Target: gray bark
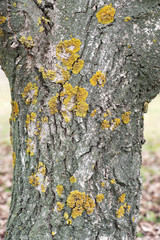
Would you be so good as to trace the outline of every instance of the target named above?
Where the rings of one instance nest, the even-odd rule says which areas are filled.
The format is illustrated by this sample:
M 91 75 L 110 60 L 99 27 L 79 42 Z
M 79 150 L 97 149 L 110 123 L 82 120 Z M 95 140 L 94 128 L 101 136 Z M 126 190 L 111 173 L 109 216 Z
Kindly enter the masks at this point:
M 143 116 L 144 108 L 158 93 L 160 88 L 159 69 L 159 32 L 160 2 L 151 0 L 112 0 L 112 5 L 116 11 L 113 22 L 109 24 L 100 24 L 95 14 L 105 5 L 109 5 L 108 1 L 81 0 L 77 1 L 48 0 L 38 4 L 36 0 L 12 1 L 0 0 L 0 15 L 7 17 L 6 21 L 0 25 L 4 35 L 0 37 L 0 63 L 9 80 L 11 91 L 13 111 L 11 118 L 11 128 L 13 144 L 13 150 L 16 159 L 14 169 L 12 198 L 5 240 L 69 240 L 74 239 L 97 240 L 135 240 L 141 193 L 141 179 L 140 175 L 141 157 L 141 147 L 144 141 L 143 136 Z M 68 82 L 74 88 L 78 86 L 86 89 L 88 95 L 85 101 L 89 107 L 86 116 L 82 117 L 76 115 L 76 109 L 67 112 L 70 121 L 66 122 L 62 113 L 64 108 L 63 99 L 60 95 L 64 89 L 64 84 L 55 82 L 43 77 L 39 70 L 42 65 L 45 71 L 49 70 L 55 70 L 56 63 L 65 68 L 56 55 L 56 46 L 62 41 L 69 40 L 73 38 L 78 39 L 82 42 L 78 54 L 85 64 L 78 75 L 69 70 L 71 76 Z M 89 196 L 96 203 L 93 212 L 89 214 L 84 210 L 81 216 L 73 218 L 71 214 L 72 208 L 67 205 L 67 200 L 71 192 L 76 190 Z M 40 173 L 40 185 L 34 186 L 29 181 L 29 175 L 37 174 L 39 162 L 45 165 L 46 171 L 44 175 Z M 90 79 L 98 70 L 106 75 L 106 83 L 101 88 L 98 83 L 95 87 L 90 83 Z M 38 87 L 38 94 L 33 97 L 33 87 L 28 96 L 21 95 L 28 83 Z M 56 114 L 51 113 L 48 102 L 59 93 L 56 102 Z M 36 118 L 26 126 L 26 116 L 36 112 Z M 22 36 L 33 38 L 33 47 L 31 41 L 28 45 L 20 40 Z M 129 111 L 129 122 L 124 123 L 121 116 Z M 57 193 L 57 185 L 63 185 L 64 191 L 60 197 Z M 66 211 L 73 223 L 69 225 L 63 215 Z M 99 194 L 103 194 L 104 198 L 101 202 L 97 202 L 95 197 Z M 102 124 L 104 120 L 109 121 L 110 127 L 103 129 Z M 65 204 L 61 212 L 57 210 L 57 202 Z M 42 17 L 49 19 L 50 23 L 44 20 L 37 26 L 38 19 Z M 78 180 L 74 183 L 69 182 L 72 175 Z M 125 215 L 118 216 L 121 205 Z M 117 117 L 122 122 L 114 128 Z M 78 104 L 74 98 L 71 105 Z M 125 194 L 125 200 L 120 198 L 121 194 Z M 30 103 L 26 104 L 26 98 L 31 99 Z M 91 113 L 96 109 L 96 113 L 92 118 Z M 130 21 L 125 21 L 125 17 L 131 17 Z M 42 180 L 46 190 L 42 191 Z M 104 117 L 107 110 L 111 113 Z M 17 102 L 19 111 L 15 110 Z M 44 27 L 44 31 L 40 31 L 40 27 Z

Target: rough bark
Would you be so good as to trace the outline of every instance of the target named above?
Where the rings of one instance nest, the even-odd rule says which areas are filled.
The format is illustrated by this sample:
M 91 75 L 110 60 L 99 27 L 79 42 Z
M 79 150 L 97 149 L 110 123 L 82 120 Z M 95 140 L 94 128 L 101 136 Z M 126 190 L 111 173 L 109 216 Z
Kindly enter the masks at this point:
M 108 1 L 81 0 L 77 1 L 50 0 L 39 3 L 35 0 L 13 1 L 0 0 L 0 15 L 7 18 L 1 25 L 0 50 L 0 63 L 9 80 L 11 90 L 12 102 L 11 128 L 15 163 L 14 169 L 12 198 L 5 240 L 69 240 L 74 239 L 97 240 L 130 240 L 135 239 L 141 192 L 140 168 L 141 164 L 141 146 L 144 142 L 143 135 L 143 116 L 144 108 L 158 93 L 160 88 L 159 71 L 159 32 L 160 2 L 151 0 L 112 0 L 112 5 L 116 11 L 113 22 L 109 24 L 98 23 L 96 13 L 105 5 L 109 5 Z M 85 102 L 90 106 L 85 117 L 77 116 L 77 95 L 73 97 L 71 107 L 76 104 L 75 108 L 67 112 L 70 121 L 66 121 L 63 111 L 64 107 L 62 93 L 65 89 L 64 83 L 56 83 L 48 77 L 44 76 L 48 69 L 56 71 L 54 67 L 58 64 L 66 70 L 61 60 L 56 57 L 56 46 L 62 41 L 73 39 L 79 39 L 81 43 L 79 54 L 80 59 L 84 60 L 84 66 L 78 74 L 74 74 L 71 67 L 69 71 L 71 76 L 68 82 L 73 88 L 77 86 L 88 92 Z M 67 206 L 67 200 L 71 192 L 76 190 L 89 196 L 96 204 L 92 213 L 88 214 L 83 205 L 83 215 L 73 218 L 72 212 L 73 208 Z M 106 83 L 102 87 L 100 83 L 94 86 L 90 83 L 90 79 L 98 70 L 106 75 Z M 42 170 L 44 174 L 40 173 L 40 181 L 44 181 L 44 190 L 41 182 L 36 187 L 35 181 L 29 184 L 30 176 Z M 32 84 L 31 90 L 26 96 L 22 94 L 28 83 Z M 56 108 L 52 112 L 49 106 L 49 102 L 53 96 Z M 64 187 L 62 194 L 56 192 L 58 184 Z M 65 204 L 62 210 L 58 211 L 57 202 Z M 103 194 L 100 203 L 95 199 L 98 194 Z M 66 211 L 73 223 L 63 217 Z M 72 175 L 78 180 L 74 183 L 69 182 Z M 103 129 L 104 120 L 108 121 L 109 126 Z M 35 113 L 37 117 L 31 119 L 31 113 Z M 27 41 L 28 36 L 32 36 L 33 41 Z M 125 17 L 131 17 L 130 21 L 125 21 Z M 120 119 L 120 124 L 116 124 L 116 119 Z M 39 70 L 42 65 L 45 71 Z M 40 17 L 42 22 L 37 24 Z M 96 108 L 96 115 L 92 113 Z M 24 35 L 26 40 L 21 40 Z M 38 92 L 36 96 L 36 89 L 37 85 Z M 40 167 L 39 163 L 45 164 Z

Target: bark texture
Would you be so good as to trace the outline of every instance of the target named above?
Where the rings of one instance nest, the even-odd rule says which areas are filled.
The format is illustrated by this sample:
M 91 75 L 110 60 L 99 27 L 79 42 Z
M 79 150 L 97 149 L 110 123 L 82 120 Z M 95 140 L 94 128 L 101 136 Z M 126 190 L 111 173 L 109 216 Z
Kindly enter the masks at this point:
M 77 240 L 81 239 L 90 240 L 130 240 L 135 239 L 141 192 L 140 168 L 141 164 L 141 146 L 144 142 L 143 135 L 143 113 L 148 103 L 158 94 L 160 87 L 159 71 L 160 67 L 159 45 L 160 17 L 160 2 L 151 0 L 111 0 L 112 6 L 116 11 L 113 22 L 106 24 L 99 23 L 96 15 L 103 7 L 109 5 L 111 1 L 78 0 L 80 1 L 46 0 L 39 1 L 34 0 L 12 1 L 0 0 L 0 34 L 0 63 L 10 82 L 12 100 L 11 131 L 13 145 L 14 173 L 12 198 L 5 240 Z M 72 56 L 79 55 L 69 68 L 64 62 L 75 49 L 75 45 L 70 43 L 70 39 L 80 39 L 76 43 L 79 48 Z M 82 61 L 78 61 L 83 59 L 84 65 L 80 72 L 76 71 Z M 67 41 L 69 51 L 65 52 L 63 43 Z M 100 75 L 99 81 L 93 83 L 96 73 Z M 71 193 L 76 195 L 69 205 L 69 197 Z M 62 71 L 66 71 L 66 79 L 60 82 L 62 78 Z M 74 217 L 73 211 L 80 215 L 80 210 L 84 213 L 80 216 Z M 59 57 L 56 53 L 56 46 L 59 46 Z M 69 99 L 70 94 L 69 105 L 65 105 L 65 100 Z M 85 195 L 84 202 L 80 198 Z M 130 17 L 127 22 L 126 17 Z

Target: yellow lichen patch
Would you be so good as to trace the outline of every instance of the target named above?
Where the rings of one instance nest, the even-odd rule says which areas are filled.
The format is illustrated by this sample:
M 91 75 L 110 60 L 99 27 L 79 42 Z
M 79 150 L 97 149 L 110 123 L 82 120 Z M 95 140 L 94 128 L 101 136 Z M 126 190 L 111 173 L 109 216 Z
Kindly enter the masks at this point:
M 68 219 L 67 222 L 68 225 L 71 225 L 72 224 L 72 220 L 70 219 Z
M 84 62 L 83 60 L 79 59 L 78 60 L 78 61 L 74 63 L 72 71 L 74 74 L 78 74 L 81 70 L 83 68 Z
M 100 72 L 102 71 L 97 71 L 92 77 L 90 80 L 90 83 L 94 86 L 98 84 L 99 84 L 100 87 L 104 87 L 105 82 L 106 84 L 105 74 L 103 73 Z
M 26 141 L 27 143 L 27 149 L 26 150 L 27 154 L 29 154 L 31 156 L 35 155 L 34 154 L 34 145 L 32 140 L 28 138 Z
M 54 236 L 56 234 L 53 230 L 52 232 L 52 236 Z
M 93 117 L 94 117 L 97 111 L 96 109 L 94 110 L 93 110 L 90 116 Z
M 101 187 L 105 187 L 105 183 L 103 182 L 101 182 Z
M 16 3 L 13 3 L 12 6 L 15 7 L 16 7 Z
M 62 202 L 57 202 L 56 206 L 57 204 L 57 211 L 59 211 L 59 212 L 63 210 L 64 204 L 60 203 Z
M 64 217 L 66 221 L 69 217 L 68 213 L 66 212 L 65 211 L 64 216 Z
M 114 179 L 113 178 L 110 182 L 112 183 L 110 184 L 116 184 L 116 180 Z
M 71 178 L 70 176 L 70 181 L 71 183 L 75 183 L 77 180 L 73 175 Z
M 153 39 L 153 42 L 156 42 L 156 39 Z
M 119 118 L 115 118 L 117 119 L 112 120 L 113 126 L 112 125 L 112 130 L 113 130 L 120 125 L 121 120 Z
M 33 43 L 33 41 L 32 36 L 28 36 L 27 38 L 24 36 L 23 36 L 18 40 L 22 43 L 21 44 L 28 48 L 32 48 L 32 47 L 36 45 Z
M 51 21 L 43 16 L 40 18 L 38 18 L 38 23 L 37 24 L 38 26 L 44 23 L 46 23 L 46 24 L 50 22 Z
M 125 20 L 124 21 L 126 22 L 131 20 L 131 17 L 125 17 Z
M 102 129 L 109 128 L 110 127 L 110 123 L 106 120 L 104 120 L 101 125 Z
M 26 119 L 25 123 L 26 121 L 26 127 L 28 128 L 30 123 L 36 119 L 36 113 L 32 112 L 29 116 L 27 113 Z
M 51 114 L 54 114 L 58 112 L 57 106 L 58 104 L 58 100 L 57 99 L 59 95 L 57 92 L 56 96 L 52 97 L 48 103 Z
M 105 6 L 98 11 L 96 15 L 97 18 L 99 23 L 106 24 L 112 23 L 114 20 L 114 16 L 116 11 L 115 10 L 112 6 L 112 4 Z
M 22 97 L 25 101 L 26 105 L 30 104 L 30 103 L 34 105 L 37 103 L 38 89 L 38 88 L 34 82 L 32 85 L 31 81 L 30 83 L 28 83 L 24 89 L 24 92 L 22 93 Z
M 12 110 L 11 118 L 14 122 L 15 121 L 17 116 L 18 116 L 19 112 L 19 109 L 18 104 L 15 100 L 14 102 L 12 101 L 11 100 Z
M 133 223 L 135 220 L 134 215 L 132 218 Z
M 40 4 L 42 3 L 42 0 L 37 0 L 37 3 Z
M 60 59 L 64 66 L 66 66 L 68 70 L 73 69 L 73 73 L 78 74 L 82 68 L 84 64 L 84 61 L 79 59 L 79 55 L 75 53 L 77 53 L 80 50 L 81 42 L 79 39 L 71 38 L 73 39 L 62 41 L 57 45 L 56 50 L 56 54 L 58 59 Z
M 102 194 L 98 194 L 96 197 L 96 201 L 97 203 L 102 202 L 103 198 L 104 200 L 104 195 Z
M 83 211 L 87 210 L 87 214 L 89 214 L 93 212 L 95 206 L 94 202 L 89 196 L 85 194 L 85 192 L 82 193 L 77 190 L 71 192 L 67 199 L 67 206 L 73 209 L 71 214 L 73 218 L 75 218 L 82 215 Z
M 131 207 L 132 206 L 128 205 L 127 210 L 127 212 L 129 212 Z
M 48 118 L 49 117 L 45 116 L 41 118 L 42 123 L 48 122 Z
M 4 34 L 1 28 L 0 29 L 0 37 L 3 37 L 4 35 Z
M 66 109 L 65 111 L 61 112 L 64 118 L 66 118 L 67 112 L 67 111 L 70 112 L 74 110 L 75 110 L 76 115 L 81 117 L 85 117 L 87 113 L 89 107 L 87 103 L 85 101 L 88 95 L 88 93 L 85 88 L 83 88 L 76 86 L 74 89 L 71 84 L 65 83 L 64 88 L 64 90 L 60 92 L 60 97 L 65 109 Z
M 0 25 L 1 25 L 6 22 L 7 18 L 4 16 L 0 16 Z
M 16 159 L 16 155 L 14 151 L 12 154 L 12 161 L 13 167 L 14 169 Z
M 121 203 L 125 202 L 126 193 L 125 195 L 125 193 L 123 194 L 118 198 L 118 202 L 122 202 Z
M 57 189 L 55 190 L 57 190 L 57 194 L 60 196 L 61 196 L 64 190 L 63 186 L 61 185 L 57 185 Z
M 122 122 L 125 124 L 129 123 L 130 119 L 129 116 L 131 113 L 131 111 L 130 111 L 128 112 L 127 112 L 123 114 L 122 114 L 121 118 L 122 116 Z
M 46 177 L 45 179 L 46 169 L 45 165 L 41 162 L 39 162 L 38 168 L 36 167 L 37 168 L 37 172 L 36 173 L 32 173 L 32 175 L 28 177 L 29 179 L 29 183 L 33 186 L 38 188 L 36 189 L 43 193 L 46 192 L 47 184 L 48 186 L 47 179 Z
M 120 206 L 120 207 L 116 212 L 116 217 L 119 218 L 124 217 L 125 209 L 124 211 L 124 206 Z
M 42 74 L 42 76 L 44 79 L 48 79 L 47 78 L 52 81 L 54 81 L 56 77 L 56 72 L 52 70 L 49 70 L 49 68 L 46 72 L 44 69 L 45 68 L 41 66 L 39 70 L 39 72 L 43 73 Z

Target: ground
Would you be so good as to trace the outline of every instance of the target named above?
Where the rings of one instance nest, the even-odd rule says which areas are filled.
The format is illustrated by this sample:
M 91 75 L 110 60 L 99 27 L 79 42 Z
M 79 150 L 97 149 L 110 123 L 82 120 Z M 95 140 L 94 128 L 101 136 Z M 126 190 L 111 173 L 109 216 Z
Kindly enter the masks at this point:
M 139 221 L 137 232 L 137 236 L 136 240 L 160 240 L 160 130 L 160 120 L 159 122 L 160 114 L 160 109 L 159 105 L 160 101 L 160 94 L 149 106 L 149 112 L 144 116 L 145 124 L 145 130 L 144 134 L 147 141 L 143 148 L 143 162 L 142 166 L 141 171 L 143 182 L 143 192 L 142 196 L 140 212 Z M 9 206 L 11 198 L 12 180 L 12 152 L 9 140 L 9 123 L 10 105 L 10 101 L 9 88 L 7 80 L 0 70 L 0 138 L 0 240 L 4 240 L 5 229 L 8 216 L 9 212 Z

